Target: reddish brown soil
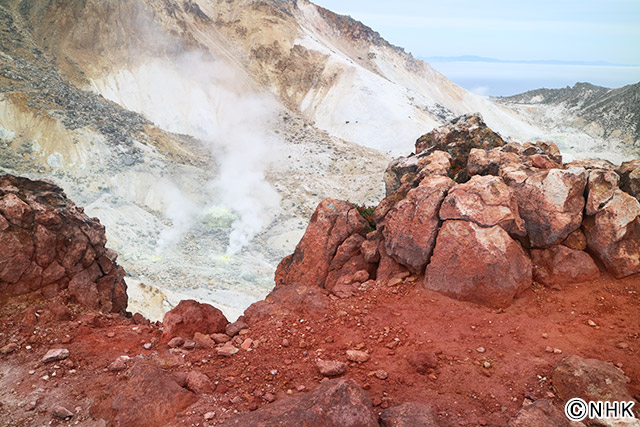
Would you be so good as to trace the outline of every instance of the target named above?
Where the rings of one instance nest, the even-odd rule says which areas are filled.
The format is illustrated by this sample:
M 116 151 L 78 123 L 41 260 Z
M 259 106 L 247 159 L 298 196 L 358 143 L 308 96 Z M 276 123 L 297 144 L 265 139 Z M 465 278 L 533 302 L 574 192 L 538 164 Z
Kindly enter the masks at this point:
M 595 281 L 554 290 L 534 285 L 505 310 L 497 310 L 458 301 L 421 289 L 419 285 L 408 281 L 395 287 L 382 286 L 362 291 L 354 297 L 334 301 L 327 313 L 319 319 L 289 315 L 259 323 L 251 328 L 246 336 L 260 342 L 257 348 L 226 358 L 217 357 L 215 350 L 169 350 L 166 345 L 155 344 L 151 350 L 143 350 L 142 343 L 159 341 L 161 333 L 158 325 L 142 326 L 122 317 L 98 315 L 94 318 L 80 315 L 67 322 L 39 322 L 35 327 L 24 324 L 23 315 L 27 302 L 6 304 L 0 308 L 0 345 L 13 340 L 21 343 L 21 348 L 12 354 L 0 356 L 0 425 L 68 424 L 104 415 L 104 404 L 112 393 L 125 383 L 127 371 L 116 373 L 104 369 L 120 355 L 143 355 L 158 359 L 163 367 L 177 374 L 193 369 L 206 373 L 218 386 L 213 394 L 200 396 L 199 401 L 172 420 L 166 420 L 168 425 L 216 425 L 236 412 L 246 411 L 269 404 L 262 396 L 271 392 L 279 399 L 311 390 L 323 379 L 314 366 L 316 358 L 346 361 L 345 350 L 362 349 L 372 354 L 370 360 L 361 364 L 350 364 L 346 374 L 367 390 L 379 410 L 400 402 L 417 401 L 431 404 L 442 425 L 504 425 L 521 407 L 525 399 L 552 398 L 554 392 L 549 380 L 552 368 L 563 356 L 572 354 L 609 361 L 621 367 L 630 379 L 629 390 L 637 400 L 640 396 L 640 278 L 636 274 L 620 281 L 607 276 Z M 426 351 L 437 355 L 439 367 L 421 376 L 407 361 L 407 357 L 418 351 Z M 38 362 L 50 348 L 67 348 L 71 355 L 67 361 L 44 365 Z M 68 422 L 53 418 L 47 408 L 55 403 L 62 403 L 77 414 Z M 388 378 L 382 381 L 372 374 L 381 368 L 388 372 Z M 34 411 L 28 404 L 37 395 L 41 396 Z M 204 413 L 215 412 L 214 420 L 205 421 Z M 546 352 L 547 346 L 563 353 Z M 68 335 L 72 341 L 63 344 Z

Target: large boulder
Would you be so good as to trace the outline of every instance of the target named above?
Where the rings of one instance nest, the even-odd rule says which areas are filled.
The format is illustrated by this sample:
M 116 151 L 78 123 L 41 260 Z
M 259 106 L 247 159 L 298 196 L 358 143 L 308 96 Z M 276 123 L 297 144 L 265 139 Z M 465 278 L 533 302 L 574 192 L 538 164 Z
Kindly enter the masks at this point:
M 163 321 L 163 333 L 162 338 L 163 342 L 167 342 L 175 337 L 179 337 L 191 339 L 197 332 L 205 334 L 223 333 L 227 324 L 229 323 L 223 313 L 218 309 L 208 304 L 200 303 L 194 300 L 182 300 L 177 306 L 165 314 Z
M 485 227 L 500 226 L 511 235 L 522 236 L 526 235 L 523 221 L 519 214 L 517 200 L 512 190 L 505 184 L 501 178 L 494 176 L 473 176 L 471 180 L 450 190 L 442 205 L 439 215 L 441 220 L 463 220 L 470 221 Z
M 416 153 L 430 153 L 436 150 L 444 151 L 448 153 L 452 156 L 451 173 L 457 175 L 461 172 L 466 176 L 467 159 L 472 148 L 483 149 L 489 149 L 505 145 L 504 141 L 501 137 L 486 126 L 480 114 L 475 113 L 461 116 L 453 120 L 448 124 L 433 130 L 419 138 L 416 142 Z M 463 180 L 467 179 L 461 176 Z
M 113 387 L 110 395 L 102 396 L 96 400 L 97 404 L 91 408 L 92 415 L 96 418 L 102 418 L 107 420 L 109 425 L 116 426 L 155 426 L 164 425 L 178 414 L 197 400 L 195 395 L 181 387 L 171 374 L 164 371 L 153 361 L 140 360 L 128 370 L 127 381 L 121 381 L 118 387 Z
M 431 256 L 440 222 L 438 213 L 441 205 L 447 193 L 456 183 L 449 178 L 441 176 L 433 176 L 423 179 L 418 187 L 408 192 L 407 197 L 396 204 L 387 214 L 385 218 L 383 233 L 386 253 L 397 262 L 410 268 L 416 272 L 421 272 Z
M 616 171 L 620 176 L 621 180 L 620 184 L 620 188 L 637 199 L 640 199 L 640 159 L 635 160 L 624 162 Z
M 623 372 L 610 363 L 595 359 L 587 359 L 574 355 L 570 355 L 565 357 L 557 363 L 553 370 L 551 378 L 554 387 L 561 399 L 568 400 L 574 398 L 580 398 L 586 401 L 629 401 L 633 400 L 627 388 L 628 379 Z
M 106 240 L 104 228 L 96 218 L 89 218 L 82 209 L 66 198 L 62 189 L 50 183 L 6 175 L 0 177 L 0 273 L 0 292 L 10 296 L 15 296 L 37 292 L 50 299 L 63 291 L 76 302 L 91 309 L 99 309 L 106 312 L 124 312 L 127 305 L 126 284 L 124 280 L 124 270 L 116 264 L 117 253 L 105 248 Z
M 512 302 L 513 298 L 532 284 L 531 262 L 520 244 L 512 239 L 507 232 L 498 226 L 484 228 L 472 222 L 451 220 L 444 222 L 438 235 L 431 262 L 426 269 L 424 284 L 426 288 L 440 292 L 457 299 L 475 302 L 492 307 L 506 307 Z
M 604 264 L 607 269 L 619 278 L 640 272 L 640 202 L 636 199 L 623 191 L 616 189 L 612 197 L 595 215 L 585 218 L 583 226 L 587 240 L 588 247 Z
M 579 228 L 583 217 L 583 210 L 585 205 L 584 192 L 587 182 L 587 172 L 582 168 L 555 169 L 539 171 L 505 168 L 502 172 L 502 176 L 507 184 L 514 190 L 518 201 L 519 212 L 524 221 L 531 245 L 535 248 L 545 248 L 562 242 L 570 233 Z
M 261 408 L 257 411 L 241 414 L 222 424 L 224 426 L 269 426 L 296 427 L 300 426 L 313 427 L 378 427 L 379 425 L 369 397 L 352 379 L 342 379 L 327 380 L 310 392 L 299 396 L 279 401 Z
M 531 249 L 531 255 L 533 266 L 533 276 L 534 280 L 548 286 L 579 283 L 597 279 L 599 276 L 599 270 L 591 256 L 585 252 L 579 250 L 575 250 L 563 245 L 557 245 L 547 249 Z
M 431 407 L 425 404 L 414 402 L 406 402 L 384 410 L 380 416 L 380 427 L 414 427 L 418 426 L 425 427 L 437 427 L 439 425 Z
M 296 247 L 294 253 L 283 259 L 277 268 L 275 276 L 276 284 L 280 285 L 284 284 L 291 285 L 296 284 L 313 285 L 324 288 L 332 262 L 340 246 L 353 234 L 364 236 L 369 231 L 370 226 L 355 206 L 348 202 L 332 199 L 325 199 L 318 206 L 312 217 L 303 237 Z
M 507 166 L 514 166 L 519 165 L 522 161 L 521 156 L 516 153 L 504 150 L 504 147 L 487 150 L 474 148 L 470 150 L 467 162 L 467 171 L 470 176 L 477 175 L 498 175 L 501 168 Z

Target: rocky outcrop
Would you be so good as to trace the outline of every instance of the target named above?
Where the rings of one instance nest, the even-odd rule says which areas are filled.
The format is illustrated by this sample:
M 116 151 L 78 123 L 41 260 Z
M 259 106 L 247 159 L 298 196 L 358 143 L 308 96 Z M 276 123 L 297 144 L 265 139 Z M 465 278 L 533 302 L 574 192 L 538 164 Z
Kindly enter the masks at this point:
M 364 237 L 369 230 L 369 224 L 351 203 L 332 199 L 326 199 L 320 203 L 312 217 L 305 233 L 295 250 L 293 254 L 283 259 L 277 269 L 275 277 L 277 284 L 295 284 L 314 285 L 324 289 L 330 270 L 337 268 L 336 264 L 345 264 L 342 259 L 336 260 L 336 263 L 332 264 L 340 246 L 351 236 L 359 236 Z M 341 255 L 348 249 L 344 248 Z
M 369 397 L 366 392 L 356 385 L 352 379 L 336 379 L 326 381 L 309 393 L 295 398 L 290 398 L 262 408 L 254 412 L 242 414 L 223 424 L 225 426 L 249 426 L 268 425 L 293 426 L 358 427 L 378 427 L 378 422 Z
M 383 232 L 385 252 L 398 263 L 408 267 L 414 271 L 420 272 L 428 262 L 432 252 L 440 223 L 439 213 L 441 205 L 449 189 L 455 185 L 454 181 L 447 177 L 436 176 L 425 178 L 418 187 L 408 192 L 407 197 L 398 203 L 390 210 L 385 219 Z
M 163 321 L 164 328 L 162 339 L 165 342 L 169 342 L 172 338 L 177 337 L 192 339 L 196 333 L 207 334 L 223 333 L 228 323 L 229 323 L 223 313 L 218 309 L 208 304 L 200 303 L 194 300 L 182 300 L 177 306 L 165 314 Z
M 520 244 L 512 239 L 507 232 L 498 226 L 484 228 L 472 222 L 451 220 L 445 221 L 438 235 L 432 259 L 425 272 L 424 286 L 429 289 L 444 293 L 457 299 L 475 302 L 494 307 L 506 307 L 511 303 L 514 297 L 531 285 L 531 262 Z
M 3 244 L 0 250 L 0 293 L 15 296 L 38 292 L 48 299 L 63 293 L 83 306 L 108 312 L 124 312 L 127 305 L 126 285 L 124 281 L 124 270 L 116 264 L 117 253 L 105 247 L 106 241 L 104 229 L 97 218 L 87 218 L 82 209 L 66 198 L 62 189 L 49 183 L 6 175 L 0 178 L 0 240 Z
M 584 424 L 573 423 L 569 421 L 564 412 L 555 407 L 550 400 L 545 399 L 541 399 L 523 407 L 508 424 L 509 427 L 576 427 Z
M 578 283 L 597 279 L 600 274 L 599 270 L 594 261 L 587 252 L 579 250 L 575 250 L 563 245 L 557 245 L 547 249 L 531 249 L 531 255 L 533 266 L 533 277 L 536 282 L 549 286 Z
M 360 226 L 348 228 L 348 219 L 353 211 L 349 203 L 329 199 L 321 203 L 295 253 L 281 262 L 276 276 L 278 284 L 313 284 L 341 297 L 352 296 L 368 279 L 392 286 L 410 275 L 423 277 L 423 286 L 455 298 L 501 308 L 506 306 L 535 280 L 552 287 L 595 280 L 601 274 L 592 256 L 597 257 L 617 278 L 640 272 L 640 203 L 617 187 L 623 183 L 609 162 L 588 159 L 573 162 L 571 167 L 564 166 L 557 146 L 550 142 L 506 143 L 486 126 L 478 115 L 462 117 L 420 138 L 417 143 L 417 153 L 392 161 L 385 174 L 387 195 L 372 212 L 374 230 L 364 235 Z

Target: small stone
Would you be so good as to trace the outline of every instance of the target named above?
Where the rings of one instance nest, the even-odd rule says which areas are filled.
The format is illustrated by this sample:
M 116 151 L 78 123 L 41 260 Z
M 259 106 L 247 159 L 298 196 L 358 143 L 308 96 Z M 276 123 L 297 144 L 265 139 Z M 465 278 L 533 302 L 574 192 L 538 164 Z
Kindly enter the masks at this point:
M 548 339 L 549 335 L 546 333 L 542 333 L 542 335 L 541 335 L 543 339 Z
M 486 349 L 483 347 L 479 347 L 475 350 L 479 353 L 485 353 Z
M 394 278 L 393 278 L 388 281 L 387 281 L 386 285 L 389 287 L 397 286 L 403 282 L 403 279 L 398 277 Z
M 237 320 L 236 322 L 228 323 L 225 328 L 225 331 L 228 336 L 232 337 L 238 334 L 241 330 L 249 328 L 248 327 L 248 326 L 245 322 L 241 320 Z
M 128 357 L 130 356 L 120 356 L 113 362 L 111 364 L 108 369 L 112 372 L 118 372 L 123 370 L 127 368 L 127 363 L 130 358 Z
M 217 352 L 218 356 L 226 357 L 230 357 L 237 353 L 238 353 L 239 349 L 235 347 L 229 342 L 225 344 L 221 347 L 217 348 Z
M 19 346 L 15 343 L 9 343 L 0 349 L 0 354 L 9 354 L 19 349 Z
M 56 405 L 52 410 L 52 415 L 53 415 L 58 418 L 63 419 L 69 418 L 73 416 L 75 414 L 68 409 L 63 406 L 59 405 Z
M 107 335 L 108 338 L 113 338 L 115 337 L 115 333 L 111 331 L 112 332 L 108 332 Z
M 375 372 L 375 377 L 381 380 L 386 380 L 388 377 L 388 373 L 385 371 L 381 369 Z
M 266 393 L 263 397 L 264 400 L 270 403 L 274 402 L 276 399 L 275 395 L 274 395 L 271 393 Z
M 283 338 L 282 345 L 284 347 L 289 347 L 290 345 L 290 344 L 289 340 L 285 338 L 284 340 Z
M 66 349 L 54 349 L 49 351 L 48 351 L 42 359 L 43 364 L 44 363 L 48 363 L 52 362 L 66 359 L 69 355 L 70 354 L 68 350 Z
M 194 335 L 193 339 L 196 343 L 196 347 L 199 348 L 214 348 L 216 344 L 211 338 L 209 335 L 196 332 Z
M 305 390 L 307 388 L 304 385 L 300 385 L 296 387 L 296 390 L 299 392 L 301 392 Z
M 359 363 L 362 363 L 368 361 L 370 356 L 365 352 L 357 350 L 347 350 L 346 355 L 348 360 Z
M 150 343 L 145 343 L 143 346 L 144 349 L 149 350 L 152 348 L 152 344 Z
M 625 342 L 619 342 L 617 345 L 618 348 L 624 350 L 629 348 L 629 345 Z
M 557 348 L 554 348 L 553 351 L 554 354 L 562 354 L 562 350 Z
M 241 349 L 247 351 L 251 349 L 253 342 L 254 341 L 250 338 L 248 338 L 240 345 Z
M 374 406 L 380 406 L 382 404 L 382 400 L 378 397 L 374 397 L 372 400 L 373 407 Z
M 316 366 L 318 370 L 323 376 L 328 377 L 338 376 L 344 374 L 346 371 L 347 367 L 346 363 L 338 361 L 334 361 L 318 359 L 316 363 Z
M 589 326 L 594 327 L 598 325 L 593 321 L 594 320 L 589 319 L 587 323 L 588 323 Z
M 429 373 L 428 378 L 434 381 L 437 380 L 437 376 L 434 374 L 430 374 Z
M 208 412 L 204 414 L 204 416 L 205 420 L 209 421 L 213 420 L 216 416 L 216 413 L 214 412 Z
M 184 341 L 183 348 L 187 350 L 191 350 L 195 348 L 196 344 L 195 341 L 186 339 L 188 340 L 186 340 Z
M 492 368 L 490 367 L 492 366 L 490 362 L 486 361 L 483 363 L 483 367 L 486 369 Z
M 35 370 L 32 370 L 28 371 L 28 374 L 31 375 L 35 374 Z
M 181 337 L 177 337 L 179 336 L 172 338 L 168 343 L 168 347 L 173 348 L 177 348 L 183 345 L 184 343 L 184 339 Z
M 225 343 L 229 341 L 230 341 L 231 338 L 227 335 L 222 333 L 214 333 L 216 334 L 211 334 L 211 338 L 215 341 L 215 343 L 221 344 L 219 343 Z
M 547 346 L 545 350 L 548 353 L 553 353 L 553 348 L 548 346 Z

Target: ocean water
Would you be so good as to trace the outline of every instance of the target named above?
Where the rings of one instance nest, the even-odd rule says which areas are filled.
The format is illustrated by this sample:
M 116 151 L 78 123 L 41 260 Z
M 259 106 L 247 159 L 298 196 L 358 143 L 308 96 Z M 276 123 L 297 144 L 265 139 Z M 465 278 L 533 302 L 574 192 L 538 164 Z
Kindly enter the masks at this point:
M 602 65 L 578 65 L 523 63 L 447 61 L 449 62 L 429 62 L 429 64 L 448 78 L 464 88 L 478 94 L 488 96 L 509 96 L 540 88 L 561 88 L 573 85 L 578 82 L 586 82 L 596 85 L 611 88 L 616 88 L 640 82 L 640 66 Z

